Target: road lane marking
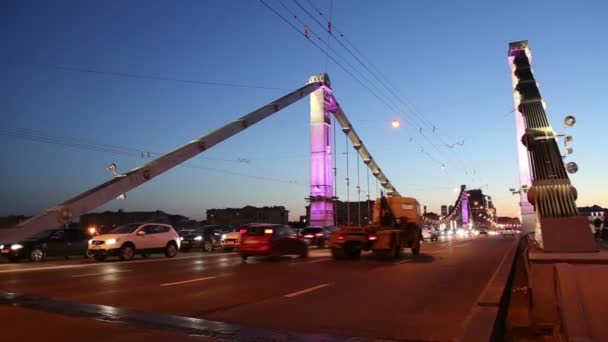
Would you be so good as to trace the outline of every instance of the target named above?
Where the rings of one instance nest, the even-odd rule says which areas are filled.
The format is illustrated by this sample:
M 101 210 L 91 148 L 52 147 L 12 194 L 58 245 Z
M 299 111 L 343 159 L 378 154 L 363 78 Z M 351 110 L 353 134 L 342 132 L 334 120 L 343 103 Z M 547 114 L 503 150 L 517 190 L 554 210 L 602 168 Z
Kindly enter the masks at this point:
M 293 262 L 287 265 L 292 266 L 303 264 L 316 263 L 323 262 L 331 260 L 332 259 L 326 258 L 322 259 L 318 259 L 305 261 L 296 262 Z
M 229 255 L 236 255 L 236 253 L 222 253 L 224 254 L 201 255 L 187 256 L 183 257 L 171 258 L 163 258 L 143 260 L 121 261 L 117 262 L 93 263 L 70 265 L 53 266 L 45 267 L 25 268 L 21 269 L 0 270 L 0 274 L 7 273 L 11 273 L 32 272 L 37 271 L 56 270 L 78 268 L 95 267 L 113 265 L 120 265 L 148 263 L 152 262 L 171 261 L 175 261 L 187 259 L 202 258 L 211 258 L 224 256 Z
M 100 275 L 109 275 L 119 273 L 131 272 L 131 270 L 117 270 L 119 271 L 105 272 L 94 273 L 75 275 L 70 276 L 74 278 L 91 276 Z
M 310 292 L 329 286 L 331 284 L 326 283 L 325 284 L 321 284 L 313 287 L 298 291 L 294 292 L 284 295 L 284 297 L 290 298 L 303 294 Z
M 218 278 L 215 276 L 211 276 L 213 277 L 198 278 L 184 281 L 161 284 L 161 287 L 177 285 L 182 284 L 195 282 L 208 280 Z

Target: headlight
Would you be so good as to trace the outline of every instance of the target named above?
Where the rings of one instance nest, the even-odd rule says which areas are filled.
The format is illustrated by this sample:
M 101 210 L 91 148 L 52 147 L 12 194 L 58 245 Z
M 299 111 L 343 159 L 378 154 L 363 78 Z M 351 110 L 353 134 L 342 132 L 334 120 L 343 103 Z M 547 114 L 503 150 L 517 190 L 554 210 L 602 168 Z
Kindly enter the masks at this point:
M 89 239 L 88 242 L 89 245 L 91 245 L 93 240 L 91 239 Z
M 17 250 L 23 248 L 23 246 L 19 244 L 15 244 L 11 246 L 11 250 Z
M 182 241 L 185 239 L 183 237 L 179 237 L 179 240 Z
M 197 236 L 193 239 L 196 241 L 201 241 L 202 240 L 202 236 Z
M 4 245 L 0 245 L 0 249 L 3 249 L 4 247 Z
M 221 237 L 222 240 L 225 240 L 226 238 L 226 234 L 222 234 Z
M 117 239 L 108 239 L 106 242 L 106 244 L 111 244 L 109 245 L 114 244 L 117 242 Z

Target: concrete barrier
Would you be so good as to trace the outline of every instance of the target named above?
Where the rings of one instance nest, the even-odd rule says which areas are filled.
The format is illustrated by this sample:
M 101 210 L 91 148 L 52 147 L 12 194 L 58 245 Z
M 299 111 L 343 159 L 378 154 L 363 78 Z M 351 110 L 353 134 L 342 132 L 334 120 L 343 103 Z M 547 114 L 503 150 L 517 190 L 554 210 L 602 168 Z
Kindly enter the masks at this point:
M 514 266 L 518 256 L 523 248 L 522 239 L 518 237 L 503 258 L 497 269 L 477 300 L 465 325 L 464 333 L 460 340 L 470 342 L 502 341 L 506 331 L 506 314 L 510 297 L 514 271 Z

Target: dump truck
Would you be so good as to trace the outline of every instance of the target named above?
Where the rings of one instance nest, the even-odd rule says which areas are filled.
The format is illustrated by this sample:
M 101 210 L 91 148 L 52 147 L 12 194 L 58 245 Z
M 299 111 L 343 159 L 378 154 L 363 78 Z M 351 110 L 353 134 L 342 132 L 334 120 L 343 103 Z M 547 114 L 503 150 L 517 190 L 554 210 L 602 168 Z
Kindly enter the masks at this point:
M 403 197 L 394 195 L 390 196 L 381 195 L 375 202 L 372 220 L 373 224 L 364 226 L 342 226 L 330 236 L 329 245 L 333 259 L 352 259 L 359 258 L 362 252 L 371 250 L 374 255 L 383 259 L 397 259 L 402 256 L 404 247 L 411 248 L 412 254 L 416 255 L 420 254 L 420 243 L 422 237 L 420 205 L 415 198 Z

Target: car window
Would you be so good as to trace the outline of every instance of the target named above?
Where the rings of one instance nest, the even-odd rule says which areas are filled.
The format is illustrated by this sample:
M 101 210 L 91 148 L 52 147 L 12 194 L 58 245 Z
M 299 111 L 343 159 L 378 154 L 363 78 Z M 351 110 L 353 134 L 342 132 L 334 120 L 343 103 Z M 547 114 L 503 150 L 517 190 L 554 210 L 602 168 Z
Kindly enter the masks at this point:
M 117 227 L 110 231 L 111 234 L 129 234 L 134 232 L 140 225 L 139 223 L 131 223 L 133 224 L 128 224 L 121 226 Z
M 146 235 L 154 234 L 158 232 L 157 227 L 156 225 L 147 225 L 143 227 L 143 231 L 147 234 Z
M 167 226 L 158 225 L 157 227 L 156 225 L 156 233 L 164 233 L 169 232 L 171 228 Z
M 291 227 L 285 226 L 287 227 L 283 227 L 283 235 L 287 237 L 294 237 L 296 236 L 296 232 Z
M 49 238 L 50 240 L 54 240 L 59 241 L 64 240 L 64 231 L 62 230 L 57 230 L 59 231 L 55 231 Z
M 78 241 L 83 240 L 85 239 L 84 232 L 77 230 L 73 229 L 75 230 L 69 230 L 65 231 L 65 236 L 66 240 L 71 241 Z

